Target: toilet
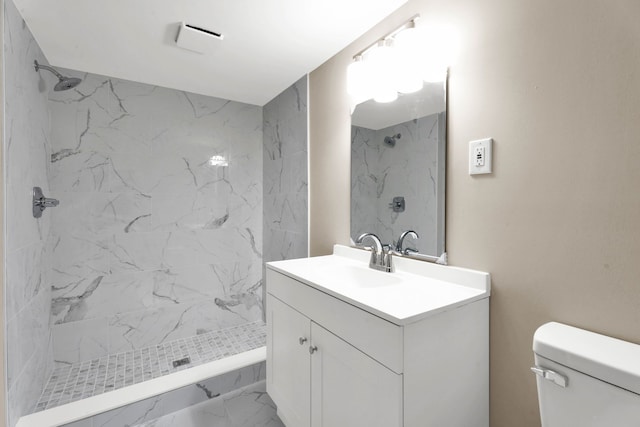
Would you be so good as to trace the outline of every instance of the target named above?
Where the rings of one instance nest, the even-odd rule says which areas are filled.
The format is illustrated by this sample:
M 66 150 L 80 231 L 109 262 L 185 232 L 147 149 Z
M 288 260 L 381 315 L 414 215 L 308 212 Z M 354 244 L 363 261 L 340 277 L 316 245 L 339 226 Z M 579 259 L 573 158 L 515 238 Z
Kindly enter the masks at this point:
M 534 334 L 533 345 L 535 364 L 531 369 L 537 376 L 537 388 L 542 427 L 640 427 L 640 345 L 627 342 L 555 322 L 551 322 L 540 326 Z

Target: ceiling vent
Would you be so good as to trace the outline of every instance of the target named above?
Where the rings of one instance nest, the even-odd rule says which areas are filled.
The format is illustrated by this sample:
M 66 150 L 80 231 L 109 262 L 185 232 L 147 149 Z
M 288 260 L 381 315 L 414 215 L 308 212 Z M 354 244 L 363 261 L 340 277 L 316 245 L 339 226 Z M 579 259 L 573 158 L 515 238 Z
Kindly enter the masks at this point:
M 213 31 L 187 24 L 185 22 L 181 22 L 176 38 L 176 45 L 181 48 L 200 53 L 204 53 L 210 49 L 211 43 L 217 40 L 223 40 L 223 35 Z

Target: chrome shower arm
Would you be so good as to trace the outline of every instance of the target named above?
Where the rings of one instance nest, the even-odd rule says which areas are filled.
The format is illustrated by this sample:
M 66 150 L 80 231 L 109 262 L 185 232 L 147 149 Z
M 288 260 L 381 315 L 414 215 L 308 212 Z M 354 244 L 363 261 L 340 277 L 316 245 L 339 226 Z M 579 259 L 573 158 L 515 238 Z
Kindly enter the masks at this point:
M 58 77 L 59 80 L 63 80 L 65 76 L 63 76 L 53 68 L 49 66 L 39 64 L 37 60 L 34 60 L 34 67 L 36 71 L 40 71 L 38 70 L 43 69 L 50 71 L 51 72 Z

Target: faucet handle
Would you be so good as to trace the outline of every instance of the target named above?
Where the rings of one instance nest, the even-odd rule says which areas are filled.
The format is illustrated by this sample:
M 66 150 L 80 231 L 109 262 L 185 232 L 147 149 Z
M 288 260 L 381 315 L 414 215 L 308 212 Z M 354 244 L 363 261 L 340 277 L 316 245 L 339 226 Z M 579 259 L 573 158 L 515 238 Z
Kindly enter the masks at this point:
M 399 237 L 397 243 L 397 251 L 402 254 L 407 255 L 411 252 L 408 251 L 412 251 L 415 253 L 419 251 L 417 251 L 409 248 L 403 249 L 404 240 L 408 235 L 414 238 L 414 239 L 418 239 L 419 237 L 417 233 L 415 231 L 411 230 L 407 230 L 403 232 L 402 232 Z

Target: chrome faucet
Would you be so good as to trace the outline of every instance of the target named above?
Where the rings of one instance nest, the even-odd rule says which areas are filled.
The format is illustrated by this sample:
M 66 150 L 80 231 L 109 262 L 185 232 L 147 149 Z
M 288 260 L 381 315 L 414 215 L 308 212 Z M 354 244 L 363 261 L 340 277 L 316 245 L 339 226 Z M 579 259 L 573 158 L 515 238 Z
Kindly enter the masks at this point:
M 392 272 L 392 255 L 388 247 L 383 246 L 379 238 L 374 233 L 362 233 L 356 240 L 356 244 L 361 245 L 366 238 L 370 238 L 374 243 L 374 245 L 371 249 L 372 254 L 371 255 L 369 267 L 381 271 L 388 272 Z
M 413 253 L 417 252 L 416 250 L 409 248 L 407 248 L 403 249 L 404 240 L 408 235 L 414 238 L 414 239 L 418 239 L 418 235 L 415 231 L 411 230 L 408 230 L 401 233 L 398 239 L 396 247 L 397 251 L 401 254 L 406 255 L 410 254 L 412 251 Z

